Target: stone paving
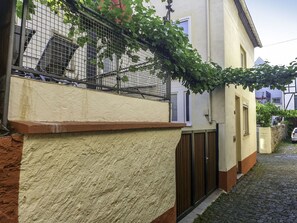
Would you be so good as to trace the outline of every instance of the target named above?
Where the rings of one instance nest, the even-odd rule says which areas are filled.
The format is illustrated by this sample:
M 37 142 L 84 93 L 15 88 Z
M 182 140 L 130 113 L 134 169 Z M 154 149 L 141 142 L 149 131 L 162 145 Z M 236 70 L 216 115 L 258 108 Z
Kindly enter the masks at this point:
M 242 179 L 230 193 L 221 195 L 205 212 L 194 221 L 194 223 L 206 222 L 215 223 L 241 223 L 297 223 L 297 144 L 283 143 L 275 153 L 268 155 L 258 155 L 258 161 L 255 167 L 245 176 Z

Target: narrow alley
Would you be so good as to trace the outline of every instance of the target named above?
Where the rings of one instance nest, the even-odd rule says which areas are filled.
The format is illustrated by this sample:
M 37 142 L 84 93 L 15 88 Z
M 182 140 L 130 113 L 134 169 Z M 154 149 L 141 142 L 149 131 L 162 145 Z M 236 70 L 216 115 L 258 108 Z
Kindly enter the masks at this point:
M 222 223 L 227 222 L 236 222 L 250 223 L 254 222 L 261 223 L 268 222 L 273 223 L 279 222 L 290 223 L 297 222 L 297 144 L 283 143 L 280 147 L 277 152 L 269 155 L 262 155 L 258 154 L 257 163 L 255 167 L 244 177 L 230 193 L 221 195 L 218 200 L 211 205 L 204 213 L 195 220 L 195 223 L 204 222 L 202 223 L 209 222 L 213 223 L 216 222 Z

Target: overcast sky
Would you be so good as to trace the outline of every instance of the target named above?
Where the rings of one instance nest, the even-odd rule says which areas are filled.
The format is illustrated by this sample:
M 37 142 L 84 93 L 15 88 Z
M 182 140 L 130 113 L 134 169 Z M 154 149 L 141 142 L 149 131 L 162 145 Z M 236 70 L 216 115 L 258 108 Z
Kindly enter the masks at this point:
M 297 0 L 246 0 L 246 2 L 263 45 L 263 48 L 256 48 L 255 53 L 255 60 L 259 57 L 270 62 L 273 64 L 285 64 L 287 65 L 297 57 Z

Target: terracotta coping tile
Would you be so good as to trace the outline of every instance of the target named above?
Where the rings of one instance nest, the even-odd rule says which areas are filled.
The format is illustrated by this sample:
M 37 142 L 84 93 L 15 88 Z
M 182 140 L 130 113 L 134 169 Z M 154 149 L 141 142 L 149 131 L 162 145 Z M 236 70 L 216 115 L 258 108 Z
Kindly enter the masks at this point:
M 152 122 L 42 122 L 20 121 L 10 121 L 10 125 L 13 130 L 19 133 L 26 134 L 37 134 L 60 133 L 65 133 L 84 132 L 107 131 L 127 130 L 146 129 L 177 129 L 185 127 L 185 124 L 181 123 Z

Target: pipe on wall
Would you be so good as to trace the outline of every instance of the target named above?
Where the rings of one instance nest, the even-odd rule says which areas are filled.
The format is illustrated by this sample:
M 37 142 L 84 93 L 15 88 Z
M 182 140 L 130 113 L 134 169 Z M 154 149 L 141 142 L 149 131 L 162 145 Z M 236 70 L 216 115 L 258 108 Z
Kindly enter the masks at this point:
M 207 61 L 210 62 L 211 60 L 211 38 L 210 21 L 210 0 L 206 0 L 206 31 L 207 49 Z M 211 125 L 212 123 L 212 100 L 213 102 L 212 96 L 212 92 L 209 92 L 209 96 L 208 115 L 208 121 Z

